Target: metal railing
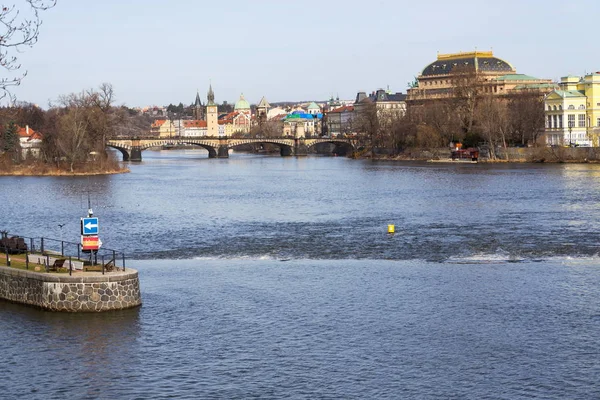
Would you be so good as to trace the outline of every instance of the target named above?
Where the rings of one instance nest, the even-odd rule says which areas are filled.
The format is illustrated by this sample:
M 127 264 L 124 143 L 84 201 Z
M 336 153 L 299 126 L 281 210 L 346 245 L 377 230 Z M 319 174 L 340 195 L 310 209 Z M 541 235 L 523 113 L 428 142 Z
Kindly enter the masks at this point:
M 10 266 L 17 260 L 28 269 L 34 264 L 43 267 L 46 273 L 60 270 L 68 270 L 69 274 L 73 274 L 73 268 L 85 271 L 95 271 L 104 273 L 112 271 L 125 271 L 126 255 L 121 251 L 101 247 L 97 250 L 83 250 L 81 243 L 65 241 L 58 239 L 42 237 L 31 237 L 9 233 L 3 230 L 0 240 L 0 265 Z M 64 266 L 68 263 L 68 267 Z

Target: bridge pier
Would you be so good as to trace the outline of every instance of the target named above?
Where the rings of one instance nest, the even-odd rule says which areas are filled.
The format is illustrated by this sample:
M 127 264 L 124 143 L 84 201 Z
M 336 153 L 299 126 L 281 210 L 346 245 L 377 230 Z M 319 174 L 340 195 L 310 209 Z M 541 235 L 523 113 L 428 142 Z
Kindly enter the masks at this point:
M 308 154 L 308 148 L 305 143 L 305 140 L 302 138 L 298 138 L 294 139 L 294 155 L 297 156 L 307 156 Z
M 219 145 L 218 149 L 217 150 L 217 157 L 220 158 L 229 158 L 228 146 L 226 144 L 224 145 Z
M 142 161 L 142 154 L 141 156 L 142 151 L 141 148 L 137 147 L 132 147 L 129 157 L 128 156 L 126 160 L 124 154 L 124 161 L 134 161 L 138 162 Z

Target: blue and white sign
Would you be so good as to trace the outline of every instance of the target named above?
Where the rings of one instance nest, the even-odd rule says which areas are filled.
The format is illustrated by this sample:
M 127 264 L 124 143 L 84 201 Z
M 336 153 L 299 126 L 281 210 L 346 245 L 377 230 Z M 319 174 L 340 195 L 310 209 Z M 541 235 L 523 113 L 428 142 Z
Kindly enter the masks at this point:
M 99 231 L 99 227 L 98 218 L 96 217 L 91 217 L 87 218 L 81 218 L 82 235 L 98 235 Z

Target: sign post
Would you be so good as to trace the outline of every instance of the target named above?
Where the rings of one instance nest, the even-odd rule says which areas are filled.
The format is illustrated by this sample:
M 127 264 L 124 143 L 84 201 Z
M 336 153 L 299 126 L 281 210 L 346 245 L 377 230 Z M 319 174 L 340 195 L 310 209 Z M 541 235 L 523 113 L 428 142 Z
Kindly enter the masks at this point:
M 99 249 L 101 242 L 98 236 L 82 236 L 82 250 L 85 251 L 96 251 Z
M 99 225 L 98 218 L 96 217 L 89 217 L 85 218 L 81 218 L 81 235 L 98 235 L 99 231 Z
M 99 230 L 99 222 L 97 217 L 93 217 L 93 212 L 91 208 L 89 208 L 87 217 L 81 218 L 81 248 L 83 252 L 90 253 L 90 262 L 95 265 L 96 255 L 99 248 L 101 247 L 102 243 L 98 236 Z

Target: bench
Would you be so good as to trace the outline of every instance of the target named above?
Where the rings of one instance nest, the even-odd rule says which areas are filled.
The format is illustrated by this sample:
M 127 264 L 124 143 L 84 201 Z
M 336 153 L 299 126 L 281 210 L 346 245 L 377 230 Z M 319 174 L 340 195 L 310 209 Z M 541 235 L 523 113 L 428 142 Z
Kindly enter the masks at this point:
M 51 271 L 57 271 L 61 268 L 64 268 L 65 259 L 56 259 L 52 265 L 48 267 L 48 270 Z
M 62 260 L 57 258 L 53 257 L 36 254 L 28 254 L 27 259 L 28 257 L 28 262 L 33 264 L 44 265 L 48 264 L 52 269 L 54 264 L 58 260 Z M 73 260 L 69 261 L 68 259 L 62 259 L 63 263 L 62 267 L 68 269 L 72 266 L 73 270 L 83 270 L 84 262 L 79 260 Z
M 69 261 L 70 260 L 66 259 L 63 267 L 68 269 L 72 266 L 73 269 L 76 270 L 83 270 L 84 262 L 82 261 L 73 260 Z

